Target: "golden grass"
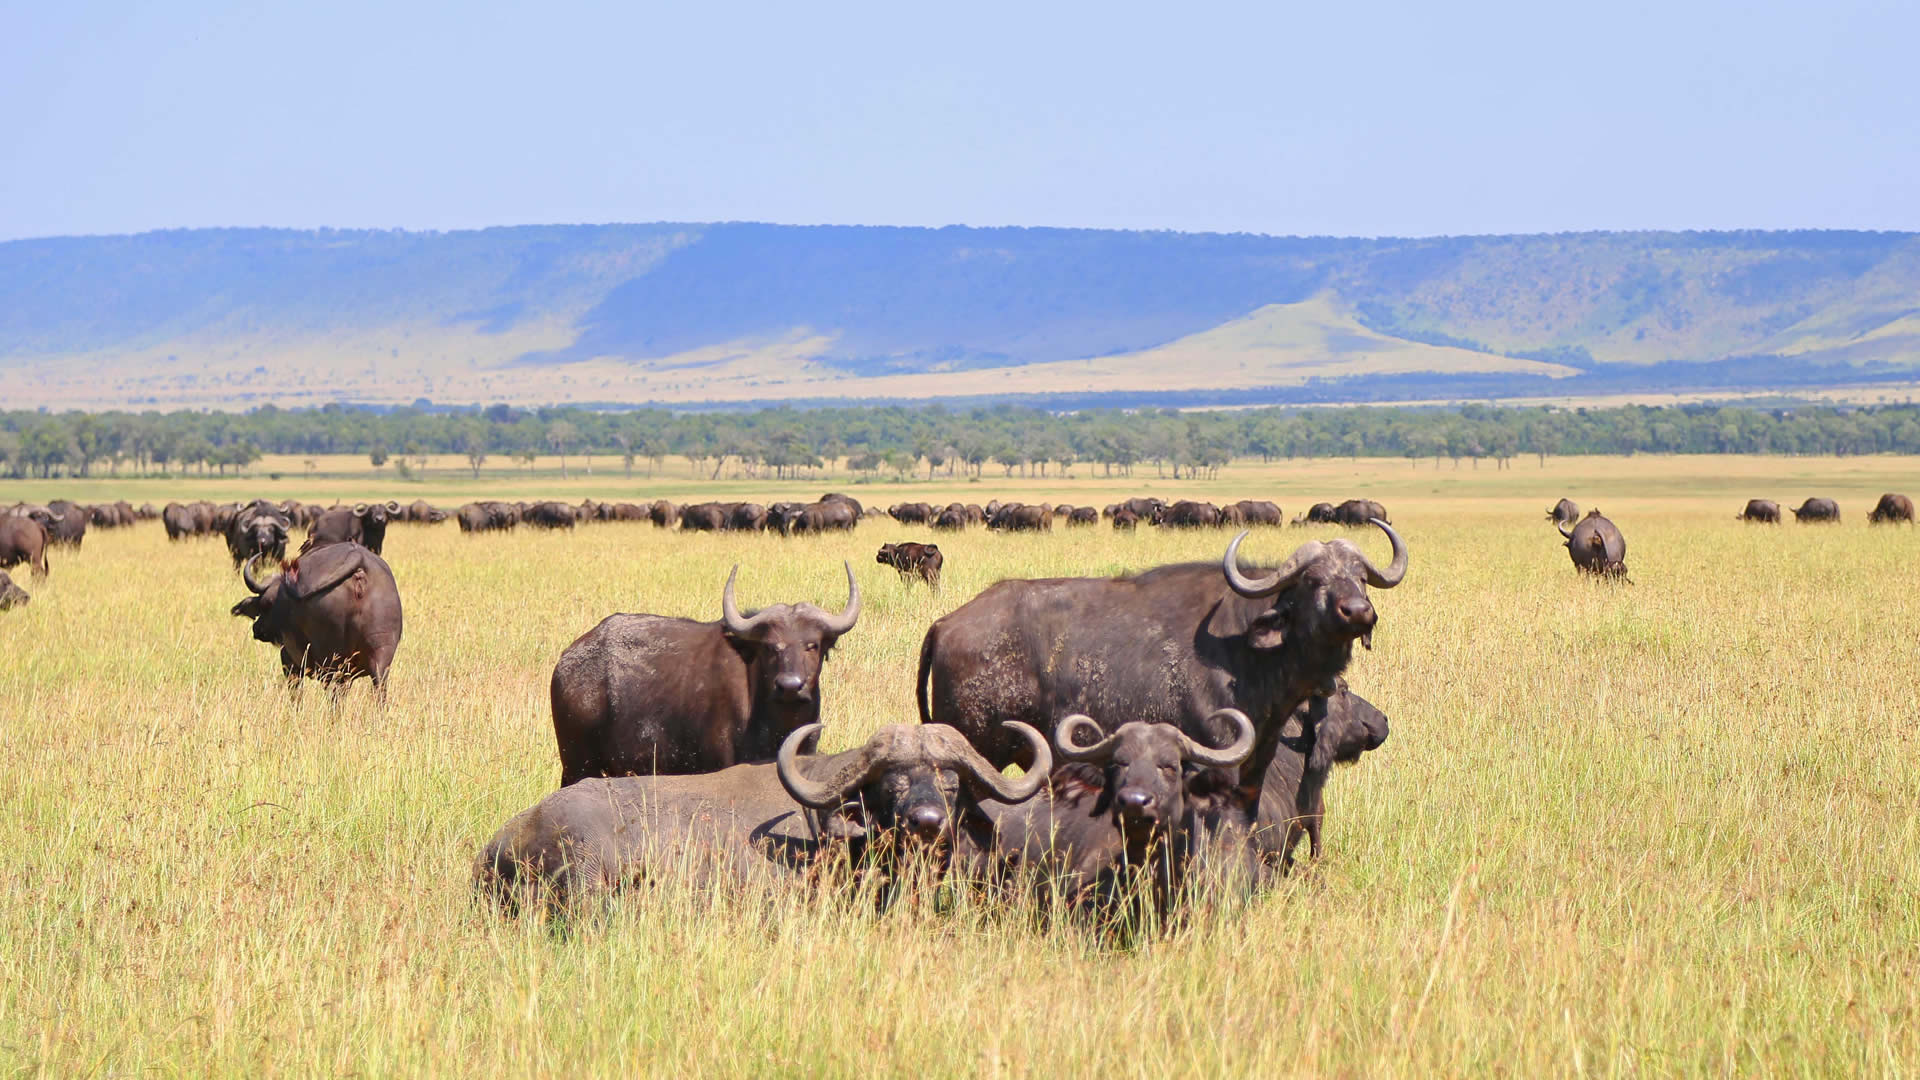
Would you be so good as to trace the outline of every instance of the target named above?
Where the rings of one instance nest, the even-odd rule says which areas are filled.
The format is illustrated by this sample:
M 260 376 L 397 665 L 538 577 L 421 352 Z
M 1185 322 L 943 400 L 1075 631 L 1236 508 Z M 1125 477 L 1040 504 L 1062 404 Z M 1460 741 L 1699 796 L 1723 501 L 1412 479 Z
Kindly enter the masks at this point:
M 1920 606 L 1910 585 L 1920 531 L 1864 525 L 1871 498 L 1920 476 L 1912 459 L 1714 459 L 1525 461 L 1509 471 L 1361 461 L 1233 468 L 1215 483 L 1152 482 L 1152 491 L 1277 496 L 1291 515 L 1309 498 L 1365 491 L 1387 501 L 1413 550 L 1407 584 L 1380 597 L 1381 630 L 1350 676 L 1394 721 L 1390 742 L 1329 785 L 1328 858 L 1249 906 L 1128 950 L 989 910 L 870 912 L 783 896 L 736 904 L 671 890 L 629 902 L 607 924 L 564 935 L 491 917 L 469 901 L 468 860 L 503 820 L 549 791 L 557 776 L 544 692 L 553 661 L 571 639 L 616 609 L 714 618 L 727 566 L 741 562 L 741 601 L 842 601 L 839 560 L 851 559 L 867 593 L 866 615 L 830 660 L 824 694 L 830 748 L 912 715 L 912 667 L 924 626 L 1000 576 L 1108 573 L 1220 553 L 1224 534 L 943 535 L 948 588 L 932 597 L 872 563 L 874 546 L 924 531 L 871 522 L 852 537 L 679 536 L 632 524 L 469 538 L 443 526 L 393 528 L 388 549 L 409 613 L 387 710 L 365 688 L 287 700 L 273 655 L 225 610 L 244 593 L 217 540 L 169 546 L 157 525 L 90 536 L 80 553 L 59 552 L 31 607 L 0 616 L 0 794 L 19 842 L 0 892 L 0 1061 L 18 1072 L 211 1074 L 1054 1075 L 1902 1074 L 1920 1067 L 1920 745 L 1913 728 Z M 1561 493 L 1602 506 L 1626 532 L 1635 587 L 1578 580 L 1541 511 Z M 859 487 L 878 502 L 924 492 L 979 501 L 1008 492 L 1093 503 L 1151 481 L 1076 481 Z M 1742 527 L 1731 516 L 1749 494 L 1796 500 L 1814 492 L 1839 497 L 1850 521 L 1836 528 Z M 633 497 L 665 487 L 768 498 L 772 485 L 623 482 L 600 471 L 590 481 L 529 477 L 525 489 Z M 165 498 L 149 481 L 50 485 L 82 498 Z M 368 493 L 360 473 L 276 485 L 301 498 Z M 436 476 L 420 489 L 447 501 L 513 486 L 505 473 L 475 486 Z M 1282 529 L 1249 540 L 1254 556 L 1275 559 L 1315 531 Z M 187 496 L 277 487 L 255 480 L 170 484 Z

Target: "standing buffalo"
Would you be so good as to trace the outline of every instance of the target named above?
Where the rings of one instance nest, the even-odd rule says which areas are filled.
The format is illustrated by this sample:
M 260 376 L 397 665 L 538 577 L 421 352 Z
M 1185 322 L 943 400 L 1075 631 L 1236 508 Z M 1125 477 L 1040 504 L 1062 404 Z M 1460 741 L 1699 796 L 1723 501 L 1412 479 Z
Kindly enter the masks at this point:
M 1875 524 L 1904 522 L 1910 524 L 1915 522 L 1914 502 L 1907 496 L 1902 494 L 1888 493 L 1882 495 L 1868 519 Z
M 1187 500 L 1180 500 L 1166 509 L 1157 524 L 1179 528 L 1211 527 L 1220 525 L 1224 522 L 1220 508 L 1210 503 Z
M 1583 572 L 1606 577 L 1626 577 L 1628 570 L 1625 563 L 1626 544 L 1618 528 L 1595 508 L 1569 531 L 1564 525 L 1558 526 L 1575 567 Z
M 1800 507 L 1793 510 L 1797 520 L 1802 523 L 1836 523 L 1840 521 L 1840 511 L 1837 503 L 1830 498 L 1810 497 Z
M 999 531 L 1051 531 L 1054 510 L 1050 504 L 1032 505 L 1010 503 L 1001 505 L 988 514 L 987 528 Z
M 923 642 L 916 688 L 922 720 L 956 726 L 995 763 L 1011 763 L 1020 749 L 996 736 L 997 723 L 1014 718 L 1051 732 L 1054 718 L 1077 712 L 1117 725 L 1119 718 L 1175 724 L 1195 734 L 1217 709 L 1233 707 L 1252 717 L 1265 736 L 1310 695 L 1326 693 L 1350 660 L 1354 642 L 1369 644 L 1378 619 L 1367 588 L 1391 589 L 1402 582 L 1409 562 L 1406 546 L 1389 525 L 1377 523 L 1392 544 L 1393 561 L 1381 571 L 1348 539 L 1303 544 L 1274 572 L 1250 578 L 1235 561 L 1245 532 L 1233 539 L 1220 563 L 1180 563 L 1129 577 L 1001 581 L 932 625 Z
M 529 526 L 546 529 L 574 529 L 579 518 L 577 507 L 558 501 L 544 501 L 527 506 L 520 519 Z
M 37 578 L 47 577 L 50 569 L 47 553 L 49 538 L 46 529 L 40 522 L 27 516 L 0 516 L 0 570 L 25 563 L 30 566 L 32 575 Z
M 939 589 L 943 557 L 937 545 L 908 542 L 883 544 L 876 555 L 876 562 L 896 569 L 904 581 L 918 577 L 935 590 Z
M 722 591 L 722 621 L 706 622 L 648 614 L 613 614 L 571 644 L 562 654 L 549 684 L 554 728 L 561 760 L 563 788 L 588 777 L 634 774 L 710 772 L 743 762 L 768 761 L 788 733 L 820 717 L 820 673 L 833 644 L 857 623 L 861 595 L 849 564 L 845 566 L 850 600 L 837 616 L 808 603 L 778 605 L 743 616 L 734 600 L 735 567 Z
M 346 543 L 360 544 L 375 555 L 381 555 L 387 526 L 391 518 L 401 512 L 397 500 L 384 503 L 358 503 L 350 508 L 338 507 L 325 511 L 313 524 L 300 550 L 302 554 L 327 545 Z
M 1391 523 L 1384 505 L 1376 501 L 1365 499 L 1349 499 L 1333 509 L 1333 522 L 1347 527 L 1363 527 L 1372 522 L 1377 521 Z
M 788 876 L 810 870 L 843 853 L 850 865 L 863 873 L 897 875 L 902 855 L 927 857 L 935 871 L 979 872 L 992 848 L 992 822 L 983 811 L 983 802 L 1016 803 L 1032 798 L 1044 785 L 1051 759 L 1044 739 L 1031 728 L 1013 724 L 1035 753 L 1036 767 L 1018 780 L 1004 776 L 949 728 L 893 724 L 876 731 L 861 747 L 831 755 L 799 758 L 800 746 L 818 736 L 819 723 L 799 727 L 783 740 L 774 763 L 743 764 L 700 775 L 596 778 L 563 788 L 509 820 L 481 852 L 474 866 L 475 889 L 512 915 L 528 908 L 561 914 L 579 910 L 582 903 L 654 881 L 686 881 L 699 886 Z M 826 829 L 816 830 L 817 815 L 826 815 Z
M 278 561 L 284 558 L 291 524 L 287 514 L 279 507 L 264 500 L 256 500 L 235 514 L 228 527 L 225 538 L 235 569 L 257 554 Z
M 213 509 L 210 504 L 203 502 L 184 504 L 169 502 L 161 513 L 162 522 L 170 540 L 179 540 L 208 533 L 211 529 Z
M 665 500 L 657 500 L 648 505 L 648 519 L 657 527 L 665 528 L 673 526 L 679 519 L 679 508 L 669 501 Z
M 1284 522 L 1282 510 L 1277 504 L 1266 500 L 1241 500 L 1233 505 L 1244 526 L 1281 526 Z
M 432 505 L 423 499 L 417 499 L 406 508 L 403 519 L 411 523 L 432 524 L 444 521 L 448 515 L 445 511 Z
M 1123 506 L 1116 508 L 1111 516 L 1113 528 L 1117 530 L 1135 530 L 1140 520 L 1140 516 L 1131 510 Z
M 1737 519 L 1750 523 L 1769 523 L 1778 524 L 1781 520 L 1781 508 L 1777 502 L 1764 499 L 1750 499 Z
M 901 503 L 889 508 L 887 512 L 896 522 L 904 524 L 930 524 L 935 516 L 931 504 L 923 503 Z
M 1323 502 L 1314 504 L 1303 514 L 1295 518 L 1290 524 L 1296 526 L 1311 524 L 1330 524 L 1336 521 L 1334 504 Z
M 1097 526 L 1100 520 L 1099 512 L 1091 506 L 1073 508 L 1067 515 L 1067 525 L 1072 526 Z
M 254 639 L 279 646 L 284 673 L 296 691 L 301 677 L 311 677 L 338 685 L 360 677 L 369 677 L 383 698 L 389 670 L 402 635 L 403 619 L 397 586 L 387 563 L 357 542 L 327 544 L 305 553 L 264 584 L 253 575 L 257 554 L 242 566 L 243 581 L 255 595 L 232 606 L 232 615 L 252 618 Z
M 727 513 L 722 504 L 710 502 L 683 507 L 680 512 L 680 525 L 683 530 L 692 531 L 718 531 L 724 528 L 727 520 Z
M 24 606 L 30 602 L 31 596 L 17 585 L 4 570 L 0 570 L 0 611 L 8 610 L 18 606 Z
M 1577 503 L 1567 498 L 1561 498 L 1553 507 L 1549 508 L 1546 515 L 1548 519 L 1557 525 L 1564 525 L 1571 526 L 1580 519 L 1580 512 Z
M 66 500 L 54 500 L 42 508 L 34 508 L 27 515 L 44 526 L 50 545 L 81 547 L 88 527 L 89 516 L 86 509 Z

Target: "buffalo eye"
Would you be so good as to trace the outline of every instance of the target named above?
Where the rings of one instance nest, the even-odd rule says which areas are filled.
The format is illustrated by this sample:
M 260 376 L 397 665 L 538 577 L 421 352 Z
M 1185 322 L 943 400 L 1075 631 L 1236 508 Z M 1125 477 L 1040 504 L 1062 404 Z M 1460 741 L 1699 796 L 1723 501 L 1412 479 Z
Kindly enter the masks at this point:
M 820 647 L 819 642 L 808 642 L 805 647 L 807 652 L 818 652 Z

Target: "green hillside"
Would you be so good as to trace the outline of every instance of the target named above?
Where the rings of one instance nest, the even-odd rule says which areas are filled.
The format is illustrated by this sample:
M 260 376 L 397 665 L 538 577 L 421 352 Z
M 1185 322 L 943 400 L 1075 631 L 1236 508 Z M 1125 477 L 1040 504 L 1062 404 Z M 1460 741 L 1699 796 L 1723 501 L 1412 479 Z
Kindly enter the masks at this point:
M 707 402 L 1087 396 L 1114 401 L 1188 391 L 1226 400 L 1370 400 L 1811 388 L 1920 379 L 1920 235 L 1846 232 L 1636 233 L 1369 240 L 1043 229 L 934 229 L 657 224 L 501 228 L 467 232 L 208 230 L 0 243 L 0 397 L 50 407 L 303 405 L 330 401 Z

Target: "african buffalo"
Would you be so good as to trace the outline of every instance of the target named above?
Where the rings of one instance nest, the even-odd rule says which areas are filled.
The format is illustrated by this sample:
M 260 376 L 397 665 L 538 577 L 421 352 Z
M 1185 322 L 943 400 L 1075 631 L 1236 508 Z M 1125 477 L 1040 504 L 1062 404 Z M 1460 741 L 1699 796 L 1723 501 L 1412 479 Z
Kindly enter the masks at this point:
M 1188 500 L 1181 500 L 1167 507 L 1156 524 L 1177 528 L 1218 527 L 1223 522 L 1220 508 L 1211 503 Z
M 389 566 L 377 555 L 355 541 L 323 545 L 303 554 L 264 584 L 253 575 L 257 554 L 242 566 L 243 581 L 254 595 L 232 606 L 231 615 L 252 618 L 254 639 L 279 646 L 283 672 L 296 692 L 301 678 L 310 677 L 338 685 L 363 676 L 372 679 L 377 693 L 384 697 L 390 666 L 402 636 L 403 622 L 399 593 Z
M 256 554 L 278 561 L 284 558 L 291 524 L 287 514 L 279 507 L 264 500 L 256 500 L 236 514 L 228 527 L 225 538 L 235 570 Z
M 1117 507 L 1112 515 L 1112 526 L 1117 530 L 1135 530 L 1141 518 L 1131 510 L 1124 507 Z
M 1051 759 L 1043 736 L 1019 724 L 1015 728 L 1033 749 L 1037 766 L 1019 780 L 1003 776 L 951 729 L 908 724 L 883 726 L 858 748 L 831 755 L 799 757 L 801 746 L 816 738 L 820 724 L 802 725 L 783 740 L 774 763 L 742 764 L 700 775 L 595 778 L 561 789 L 509 820 L 480 853 L 474 865 L 475 889 L 510 915 L 528 909 L 560 915 L 633 886 L 674 879 L 705 888 L 727 882 L 789 879 L 840 858 L 861 874 L 892 876 L 902 870 L 901 857 L 925 857 L 935 869 L 971 874 L 985 868 L 992 845 L 992 822 L 982 811 L 982 803 L 1020 803 L 1042 790 Z
M 709 772 L 740 763 L 769 760 L 787 733 L 820 717 L 820 671 L 835 642 L 855 625 L 860 612 L 860 592 L 849 565 L 845 565 L 850 598 L 838 616 L 808 603 L 778 605 L 742 616 L 734 602 L 735 567 L 722 591 L 722 620 L 709 622 L 647 614 L 613 614 L 568 646 L 556 666 L 549 689 L 564 787 L 591 776 Z
M 928 503 L 901 503 L 889 508 L 887 512 L 896 522 L 904 524 L 929 524 L 933 520 L 934 510 Z
M 679 508 L 669 501 L 665 500 L 657 500 L 648 505 L 648 518 L 655 526 L 664 528 L 672 526 L 679 521 Z
M 1241 523 L 1248 526 L 1281 526 L 1284 522 L 1282 510 L 1277 504 L 1266 500 L 1241 500 L 1233 505 L 1241 517 Z
M 47 553 L 49 537 L 44 525 L 30 517 L 9 515 L 0 518 L 0 570 L 25 563 L 29 565 L 32 575 L 37 578 L 47 577 L 50 569 Z
M 1595 507 L 1570 530 L 1564 525 L 1556 526 L 1565 539 L 1571 560 L 1579 571 L 1600 576 L 1625 578 L 1628 572 L 1625 562 L 1626 544 L 1618 528 Z
M 162 522 L 170 540 L 179 540 L 208 533 L 211 529 L 212 505 L 202 502 L 184 504 L 169 502 L 161 513 Z
M 768 511 L 763 505 L 749 502 L 730 503 L 725 528 L 740 531 L 764 531 L 768 523 Z
M 1071 906 L 1108 905 L 1129 893 L 1131 882 L 1144 872 L 1157 907 L 1164 913 L 1197 849 L 1236 847 L 1247 856 L 1257 797 L 1236 787 L 1237 772 L 1212 775 L 1241 765 L 1255 749 L 1254 724 L 1240 711 L 1226 707 L 1209 718 L 1229 722 L 1235 731 L 1228 745 L 1216 750 L 1186 735 L 1175 724 L 1129 721 L 1105 736 L 1097 722 L 1078 713 L 1062 719 L 1055 733 L 1055 757 L 1070 764 L 1054 769 L 1043 795 L 1026 803 L 988 812 L 995 822 L 995 848 L 1012 868 L 1044 871 L 1048 886 L 1059 889 Z M 1075 740 L 1080 733 L 1090 737 L 1084 746 Z M 1243 878 L 1252 883 L 1252 864 Z
M 1547 510 L 1546 517 L 1557 525 L 1566 525 L 1570 526 L 1579 520 L 1580 514 L 1578 505 L 1569 498 L 1561 498 L 1555 505 Z
M 1905 522 L 1912 525 L 1915 521 L 1914 504 L 1907 495 L 1892 493 L 1882 494 L 1868 520 L 1873 524 Z
M 960 531 L 965 529 L 970 523 L 965 507 L 955 504 L 940 511 L 931 524 L 934 529 L 944 531 Z
M 865 515 L 865 509 L 859 500 L 841 493 L 830 492 L 821 496 L 818 502 L 838 502 L 846 504 L 851 508 L 853 515 L 856 520 Z
M 8 610 L 15 607 L 24 606 L 31 601 L 31 596 L 16 584 L 12 580 L 5 570 L 0 570 L 0 611 Z
M 358 503 L 350 507 L 337 507 L 326 511 L 313 523 L 299 551 L 304 554 L 324 546 L 343 543 L 358 543 L 377 556 L 381 554 L 388 521 L 401 512 L 397 500 L 384 503 Z
M 85 508 L 66 500 L 53 500 L 41 511 L 35 511 L 28 514 L 45 527 L 50 545 L 82 547 L 90 518 Z
M 876 562 L 896 569 L 904 581 L 918 577 L 935 590 L 939 590 L 943 556 L 937 545 L 908 542 L 883 544 L 877 553 Z
M 1367 588 L 1396 588 L 1407 573 L 1408 552 L 1397 532 L 1381 522 L 1394 556 L 1383 572 L 1348 539 L 1302 544 L 1275 572 L 1249 577 L 1235 561 L 1246 531 L 1230 542 L 1220 563 L 1173 564 L 1130 577 L 1003 580 L 933 624 L 923 639 L 916 690 L 923 721 L 955 725 L 995 763 L 1012 763 L 1018 748 L 995 738 L 994 724 L 1016 718 L 1051 732 L 1054 718 L 1078 711 L 1117 724 L 1120 718 L 1177 724 L 1194 734 L 1218 708 L 1234 707 L 1251 717 L 1264 735 L 1311 695 L 1327 693 L 1351 657 L 1354 641 L 1369 644 L 1378 619 Z
M 1832 498 L 1810 497 L 1800 507 L 1793 510 L 1797 520 L 1802 523 L 1836 523 L 1840 521 L 1840 511 L 1838 505 Z
M 1777 502 L 1764 499 L 1750 499 L 1737 519 L 1751 523 L 1771 523 L 1778 524 L 1781 520 L 1781 508 Z
M 1330 503 L 1323 502 L 1314 504 L 1303 514 L 1296 517 L 1290 524 L 1296 526 L 1311 524 L 1330 524 L 1336 522 L 1336 507 Z
M 417 499 L 405 509 L 404 520 L 413 523 L 432 524 L 444 521 L 448 515 L 445 511 L 432 505 L 423 499 Z
M 1364 527 L 1375 520 L 1392 524 L 1385 508 L 1380 502 L 1364 499 L 1349 499 L 1333 509 L 1333 522 L 1347 527 Z
M 528 506 L 522 514 L 522 522 L 532 527 L 547 529 L 574 529 L 579 518 L 577 507 L 558 501 L 544 501 Z
M 1075 508 L 1067 514 L 1067 526 L 1077 527 L 1098 525 L 1100 520 L 1099 512 L 1090 506 Z
M 683 530 L 692 531 L 718 531 L 726 527 L 727 513 L 722 504 L 710 502 L 683 507 L 680 512 L 680 525 Z
M 999 531 L 1051 531 L 1053 515 L 1051 504 L 1033 505 L 1009 503 L 1002 504 L 989 515 L 986 525 L 989 529 Z

